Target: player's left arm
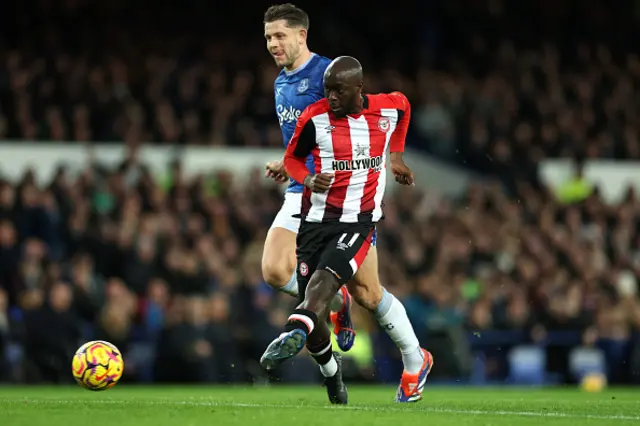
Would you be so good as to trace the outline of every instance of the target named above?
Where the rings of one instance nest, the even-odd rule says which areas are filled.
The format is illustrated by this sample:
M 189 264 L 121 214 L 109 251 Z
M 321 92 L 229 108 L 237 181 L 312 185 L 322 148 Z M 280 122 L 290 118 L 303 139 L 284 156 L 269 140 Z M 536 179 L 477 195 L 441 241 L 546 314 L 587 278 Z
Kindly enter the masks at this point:
M 405 143 L 408 131 L 411 114 L 411 106 L 409 101 L 405 95 L 400 92 L 393 92 L 388 95 L 389 101 L 398 112 L 398 121 L 395 129 L 390 138 L 389 144 L 391 153 L 404 153 Z
M 398 112 L 398 121 L 389 141 L 391 170 L 395 177 L 397 182 L 406 185 L 414 185 L 414 180 L 413 173 L 403 161 L 403 155 L 405 148 L 405 144 L 411 116 L 411 106 L 409 101 L 403 93 L 399 92 L 393 92 L 388 95 L 389 101 Z
M 272 179 L 277 183 L 282 183 L 286 182 L 289 178 L 284 168 L 284 164 L 283 160 L 278 160 L 276 161 L 270 161 L 266 163 L 265 168 L 265 177 Z
M 316 135 L 315 126 L 310 116 L 305 110 L 298 119 L 294 133 L 287 147 L 284 157 L 284 168 L 288 175 L 298 183 L 304 184 L 306 178 L 311 175 L 306 165 L 306 160 L 316 145 Z

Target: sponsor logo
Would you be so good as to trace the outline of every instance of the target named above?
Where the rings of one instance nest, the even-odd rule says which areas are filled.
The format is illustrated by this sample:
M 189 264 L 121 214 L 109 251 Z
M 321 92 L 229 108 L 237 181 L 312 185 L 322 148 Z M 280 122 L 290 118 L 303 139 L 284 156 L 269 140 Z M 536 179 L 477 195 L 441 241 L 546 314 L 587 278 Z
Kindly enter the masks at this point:
M 335 171 L 349 171 L 371 169 L 375 171 L 380 171 L 383 166 L 383 156 L 378 156 L 376 157 L 369 157 L 360 159 L 352 160 L 334 160 L 332 163 L 332 169 Z
M 281 127 L 285 123 L 296 122 L 298 118 L 302 112 L 290 105 L 286 107 L 280 104 L 276 106 L 276 111 L 280 125 Z
M 365 146 L 360 145 L 356 145 L 355 149 L 356 157 L 367 157 L 369 153 L 369 149 Z

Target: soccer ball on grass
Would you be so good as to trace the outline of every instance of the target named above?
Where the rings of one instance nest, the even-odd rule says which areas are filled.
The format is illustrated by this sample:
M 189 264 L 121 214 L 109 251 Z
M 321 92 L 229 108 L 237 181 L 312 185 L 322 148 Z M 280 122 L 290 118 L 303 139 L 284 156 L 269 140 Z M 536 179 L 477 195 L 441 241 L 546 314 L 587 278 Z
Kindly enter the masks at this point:
M 582 389 L 587 392 L 600 392 L 606 387 L 607 383 L 607 379 L 605 375 L 600 373 L 591 373 L 585 375 L 582 379 L 580 385 Z
M 122 376 L 124 368 L 124 364 L 122 355 L 115 345 L 105 341 L 91 341 L 81 346 L 76 352 L 73 358 L 72 367 L 72 373 L 79 385 L 87 389 L 94 391 L 106 390 L 116 385 Z

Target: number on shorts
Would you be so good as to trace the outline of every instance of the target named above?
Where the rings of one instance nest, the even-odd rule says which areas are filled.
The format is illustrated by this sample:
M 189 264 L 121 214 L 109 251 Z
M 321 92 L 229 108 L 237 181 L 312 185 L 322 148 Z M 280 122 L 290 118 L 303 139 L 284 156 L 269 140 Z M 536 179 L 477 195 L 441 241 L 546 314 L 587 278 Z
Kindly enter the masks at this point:
M 343 242 L 347 238 L 349 234 L 347 233 L 343 233 L 339 239 L 337 243 L 337 249 L 341 250 L 345 250 L 345 249 L 353 246 L 357 240 L 360 235 L 359 233 L 354 233 L 347 243 Z

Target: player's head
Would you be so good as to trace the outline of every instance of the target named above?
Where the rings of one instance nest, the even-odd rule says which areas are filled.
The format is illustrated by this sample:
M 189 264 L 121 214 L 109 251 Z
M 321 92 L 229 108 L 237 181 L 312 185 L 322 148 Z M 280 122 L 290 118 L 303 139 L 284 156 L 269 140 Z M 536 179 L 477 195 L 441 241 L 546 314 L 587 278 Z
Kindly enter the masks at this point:
M 294 68 L 298 59 L 308 50 L 307 45 L 307 34 L 309 27 L 309 18 L 306 12 L 290 3 L 270 6 L 264 14 L 264 33 L 268 49 L 279 67 L 290 68 Z
M 361 64 L 357 59 L 347 56 L 341 56 L 332 61 L 324 73 L 324 87 L 325 95 L 334 114 L 341 116 L 359 111 L 361 104 L 361 98 L 363 83 L 363 72 Z

